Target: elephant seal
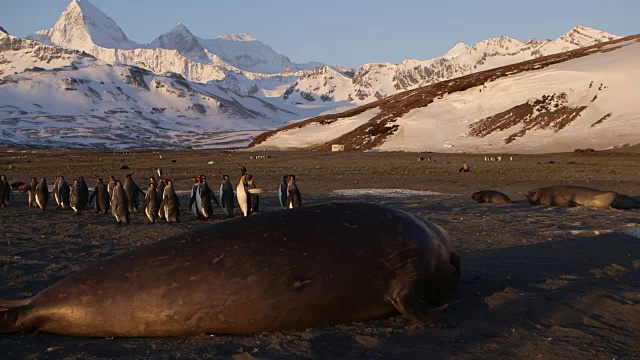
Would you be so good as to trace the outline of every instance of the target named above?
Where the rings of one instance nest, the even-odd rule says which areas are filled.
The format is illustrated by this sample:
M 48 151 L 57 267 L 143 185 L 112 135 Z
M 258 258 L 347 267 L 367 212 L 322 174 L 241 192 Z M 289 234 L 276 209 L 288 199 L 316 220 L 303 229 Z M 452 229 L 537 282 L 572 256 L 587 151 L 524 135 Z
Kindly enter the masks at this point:
M 479 203 L 485 203 L 506 204 L 511 204 L 512 202 L 508 196 L 504 193 L 492 190 L 483 190 L 477 192 L 472 195 L 472 199 Z
M 565 185 L 563 186 L 555 186 L 533 189 L 528 192 L 526 196 L 530 203 L 534 205 L 540 205 L 570 207 L 581 206 L 591 207 L 599 209 L 608 209 L 612 208 L 621 209 L 627 209 L 640 208 L 640 202 L 628 196 L 617 193 L 613 191 L 604 191 L 586 187 L 578 186 Z
M 400 210 L 369 203 L 332 203 L 301 208 L 297 211 L 281 210 L 199 227 L 195 230 L 140 247 L 74 273 L 27 300 L 0 300 L 0 333 L 38 331 L 72 335 L 109 337 L 182 336 L 206 333 L 238 334 L 297 329 L 376 319 L 399 312 L 416 323 L 434 326 L 452 325 L 433 308 L 448 303 L 461 275 L 460 259 L 449 236 L 441 227 Z

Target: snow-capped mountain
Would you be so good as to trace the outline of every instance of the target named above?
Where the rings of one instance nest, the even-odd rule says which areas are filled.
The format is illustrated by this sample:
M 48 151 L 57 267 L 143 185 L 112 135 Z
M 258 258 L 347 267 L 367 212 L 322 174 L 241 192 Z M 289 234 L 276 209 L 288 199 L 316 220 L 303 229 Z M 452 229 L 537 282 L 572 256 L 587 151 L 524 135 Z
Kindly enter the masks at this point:
M 180 23 L 170 31 L 160 36 L 148 45 L 152 48 L 158 48 L 176 50 L 189 59 L 197 62 L 206 63 L 210 63 L 211 60 L 198 40 L 184 25 Z
M 114 49 L 133 49 L 139 47 L 139 45 L 128 39 L 119 26 L 109 17 L 88 1 L 84 0 L 72 0 L 60 17 L 52 29 L 39 31 L 29 38 L 49 44 L 54 44 L 62 47 L 89 52 L 96 46 Z
M 345 84 L 344 88 L 332 91 L 341 96 L 335 96 L 335 101 L 348 101 L 358 104 L 363 104 L 378 100 L 405 90 L 413 89 L 477 72 L 571 50 L 616 39 L 620 37 L 583 26 L 578 26 L 555 40 L 542 40 L 530 39 L 524 42 L 504 36 L 485 40 L 471 46 L 461 43 L 457 44 L 443 56 L 427 60 L 408 59 L 399 64 L 387 63 L 371 63 L 360 66 L 352 77 L 347 76 L 338 82 Z M 305 99 L 320 98 L 332 89 L 326 86 L 323 78 L 320 74 L 315 80 L 308 75 L 304 83 L 294 84 L 289 92 L 305 94 L 306 98 L 293 97 L 295 102 L 308 103 L 315 102 Z
M 140 66 L 160 74 L 170 72 L 181 74 L 188 80 L 202 83 L 213 82 L 244 95 L 258 96 L 275 102 L 329 109 L 346 105 L 354 106 L 377 100 L 401 91 L 427 85 L 472 73 L 555 53 L 591 45 L 617 37 L 597 30 L 579 26 L 555 40 L 541 40 L 531 39 L 525 42 L 506 37 L 485 40 L 472 46 L 459 43 L 442 57 L 426 60 L 408 59 L 399 64 L 385 63 L 364 64 L 355 70 L 332 66 L 339 74 L 324 76 L 327 68 L 315 70 L 321 63 L 295 64 L 286 56 L 275 52 L 272 48 L 247 34 L 231 34 L 209 39 L 194 35 L 181 23 L 146 46 L 130 41 L 114 21 L 86 0 L 73 0 L 51 30 L 39 31 L 28 38 L 46 43 L 84 51 L 106 62 Z
M 20 146 L 136 148 L 190 148 L 224 146 L 242 146 L 261 129 L 269 129 L 302 116 L 255 97 L 240 95 L 214 84 L 191 83 L 179 74 L 160 75 L 135 66 L 109 64 L 83 52 L 45 45 L 39 42 L 14 37 L 0 32 L 0 127 L 0 136 L 3 146 Z
M 637 86 L 640 82 L 640 68 L 636 65 L 640 54 L 640 35 L 629 37 L 480 72 L 399 93 L 340 114 L 322 116 L 289 125 L 281 129 L 260 135 L 252 145 L 259 149 L 308 149 L 329 150 L 332 144 L 343 144 L 347 150 L 410 151 L 504 153 L 536 153 L 570 151 L 586 147 L 602 149 L 640 143 L 640 104 L 637 100 Z M 498 39 L 461 51 L 465 48 L 459 45 L 454 58 L 482 53 L 497 45 L 509 52 L 517 52 L 521 45 L 509 39 Z M 527 51 L 541 50 L 540 46 L 559 45 L 549 41 L 539 43 L 529 41 L 536 47 Z M 571 46 L 568 40 L 561 46 Z
M 138 44 L 128 39 L 115 22 L 87 0 L 72 0 L 60 17 L 52 29 L 38 31 L 26 38 L 44 43 L 87 52 L 100 59 L 111 63 L 141 66 L 158 73 L 175 72 L 180 74 L 190 81 L 205 82 L 224 79 L 227 72 L 238 73 L 245 71 L 263 73 L 279 73 L 287 71 L 296 71 L 317 67 L 320 63 L 296 64 L 283 55 L 278 54 L 269 47 L 246 34 L 236 35 L 228 35 L 209 40 L 195 37 L 184 25 L 180 24 L 147 45 Z
M 227 63 L 241 70 L 250 72 L 272 74 L 281 73 L 287 70 L 307 70 L 324 65 L 317 62 L 313 62 L 305 64 L 296 64 L 290 61 L 288 57 L 277 53 L 270 47 L 254 38 L 248 34 L 228 34 L 212 39 L 208 39 L 198 38 L 203 47 L 212 53 L 218 56 Z
M 196 132 L 211 134 L 216 131 L 274 128 L 287 122 L 352 109 L 359 105 L 388 99 L 401 92 L 516 63 L 608 41 L 618 37 L 601 31 L 579 26 L 555 40 L 530 39 L 523 42 L 507 37 L 489 39 L 470 46 L 460 42 L 443 56 L 427 60 L 407 59 L 400 63 L 371 63 L 352 69 L 339 66 L 326 66 L 319 63 L 298 64 L 247 34 L 231 34 L 209 39 L 195 35 L 186 26 L 179 24 L 149 44 L 139 44 L 129 39 L 115 22 L 87 0 L 72 0 L 52 29 L 39 31 L 29 37 L 38 43 L 7 36 L 0 48 L 0 92 L 10 97 L 11 101 L 0 101 L 0 121 L 22 123 L 23 129 L 10 134 L 38 134 L 47 123 L 32 120 L 61 115 L 63 119 L 86 119 L 85 115 L 108 111 L 116 127 L 133 120 L 140 132 L 147 118 L 165 125 L 177 119 L 180 124 L 176 133 L 192 134 L 185 124 L 196 127 Z M 75 128 L 91 129 L 89 120 L 76 122 L 60 137 L 46 139 L 81 147 L 82 141 L 71 140 Z M 52 103 L 44 101 L 34 108 L 28 98 L 32 91 L 44 98 L 44 93 L 75 110 L 66 113 Z M 156 94 L 161 87 L 155 87 L 158 82 L 165 85 L 162 99 L 172 106 L 161 106 L 143 94 Z M 100 85 L 82 83 L 77 87 L 67 86 L 68 79 L 96 80 Z M 193 142 L 196 146 L 209 145 L 217 141 L 212 134 Z M 126 82 L 132 77 L 142 79 L 137 87 Z M 116 95 L 90 97 L 94 90 Z M 97 133 L 82 129 L 84 141 Z M 118 145 L 115 141 L 98 140 L 95 144 Z M 126 75 L 128 71 L 144 74 L 140 76 Z M 28 137 L 11 139 L 17 144 Z M 174 141 L 177 137 L 169 137 L 164 143 Z M 119 87 L 128 96 L 119 96 Z M 81 92 L 85 97 L 70 96 Z M 82 61 L 76 60 L 83 50 Z M 49 115 L 38 117 L 39 111 Z M 154 108 L 167 109 L 158 113 Z M 161 126 L 170 130 L 170 125 Z M 256 134 L 243 132 L 247 136 Z

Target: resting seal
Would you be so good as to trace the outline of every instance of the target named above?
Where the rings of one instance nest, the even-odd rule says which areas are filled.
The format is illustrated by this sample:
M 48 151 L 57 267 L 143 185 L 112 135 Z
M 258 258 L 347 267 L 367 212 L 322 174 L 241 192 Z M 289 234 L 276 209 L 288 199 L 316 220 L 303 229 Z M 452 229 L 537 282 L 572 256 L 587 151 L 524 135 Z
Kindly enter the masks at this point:
M 599 209 L 608 209 L 612 208 L 621 209 L 627 209 L 640 208 L 640 202 L 631 197 L 611 191 L 603 191 L 587 187 L 566 185 L 568 186 L 552 186 L 530 190 L 526 195 L 530 203 L 534 205 L 560 206 L 567 207 L 581 206 L 592 207 Z
M 214 333 L 234 334 L 297 329 L 380 318 L 398 311 L 416 323 L 439 326 L 444 317 L 431 309 L 448 302 L 460 277 L 460 260 L 447 233 L 439 226 L 402 211 L 379 205 L 362 203 L 313 205 L 293 211 L 282 210 L 205 226 L 195 231 L 164 239 L 116 256 L 73 274 L 26 300 L 0 301 L 0 333 L 35 330 L 54 333 L 88 336 L 175 336 Z
M 472 199 L 480 203 L 485 203 L 506 204 L 511 204 L 512 202 L 509 197 L 505 194 L 501 192 L 490 190 L 485 190 L 476 192 L 472 195 Z

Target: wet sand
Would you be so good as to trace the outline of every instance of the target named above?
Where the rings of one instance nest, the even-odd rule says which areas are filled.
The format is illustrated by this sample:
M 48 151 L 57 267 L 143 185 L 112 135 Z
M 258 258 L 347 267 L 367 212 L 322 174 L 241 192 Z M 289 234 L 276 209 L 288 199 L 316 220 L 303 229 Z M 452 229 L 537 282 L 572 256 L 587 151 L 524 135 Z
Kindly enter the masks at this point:
M 215 193 L 219 193 L 219 174 L 239 176 L 238 161 L 256 176 L 256 184 L 267 191 L 261 198 L 261 212 L 278 210 L 276 189 L 283 174 L 295 173 L 305 206 L 330 201 L 370 201 L 399 207 L 439 224 L 449 232 L 461 253 L 463 274 L 455 300 L 442 312 L 459 325 L 453 329 L 432 329 L 415 326 L 400 316 L 367 322 L 312 329 L 241 336 L 202 335 L 197 337 L 112 339 L 61 336 L 41 333 L 0 334 L 0 349 L 7 358 L 232 358 L 236 359 L 359 358 L 441 358 L 464 359 L 487 358 L 630 359 L 640 357 L 640 239 L 634 236 L 640 226 L 640 211 L 599 211 L 582 208 L 555 208 L 530 206 L 522 195 L 531 188 L 559 184 L 582 185 L 639 196 L 640 154 L 622 153 L 515 155 L 513 161 L 483 162 L 484 155 L 457 155 L 398 153 L 244 153 L 209 151 L 155 153 L 147 150 L 131 153 L 31 150 L 0 151 L 0 173 L 5 173 L 10 181 L 28 181 L 31 176 L 46 176 L 51 185 L 56 174 L 63 174 L 68 181 L 83 174 L 91 188 L 97 177 L 133 175 L 139 185 L 160 166 L 166 178 L 174 179 L 178 190 L 189 191 L 191 175 L 206 174 Z M 9 207 L 0 210 L 0 298 L 26 298 L 36 293 L 73 272 L 134 247 L 205 225 L 188 211 L 186 193 L 181 193 L 182 223 L 147 225 L 142 213 L 133 214 L 130 226 L 118 226 L 112 216 L 95 214 L 89 209 L 77 220 L 70 211 L 54 211 L 51 202 L 46 212 L 28 208 L 26 196 L 18 193 Z M 402 189 L 437 192 L 441 195 L 384 196 L 374 195 L 344 196 L 333 192 L 346 189 Z M 478 204 L 469 198 L 473 192 L 484 189 L 502 190 L 516 202 L 510 205 Z M 471 165 L 471 173 L 458 173 L 464 159 Z M 418 156 L 430 157 L 437 162 L 417 161 Z M 248 159 L 255 155 L 271 155 L 269 159 Z M 218 219 L 209 222 L 221 222 L 222 212 L 217 208 Z M 131 170 L 119 170 L 125 164 Z

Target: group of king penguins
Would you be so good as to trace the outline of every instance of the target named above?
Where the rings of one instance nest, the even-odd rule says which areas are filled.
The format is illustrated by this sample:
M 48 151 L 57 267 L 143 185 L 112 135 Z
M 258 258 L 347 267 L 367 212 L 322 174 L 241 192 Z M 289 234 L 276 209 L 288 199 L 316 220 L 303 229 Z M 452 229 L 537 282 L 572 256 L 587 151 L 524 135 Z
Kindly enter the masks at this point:
M 16 183 L 16 188 L 27 193 L 28 197 L 28 206 L 45 210 L 52 196 L 56 206 L 56 210 L 72 209 L 77 217 L 95 200 L 95 210 L 97 214 L 106 214 L 110 209 L 118 224 L 128 224 L 130 220 L 130 213 L 139 212 L 138 195 L 145 196 L 145 212 L 151 222 L 155 223 L 157 219 L 164 219 L 170 222 L 179 222 L 179 205 L 178 198 L 173 188 L 173 181 L 161 179 L 159 185 L 154 177 L 150 177 L 149 190 L 145 193 L 136 185 L 132 178 L 132 174 L 126 174 L 124 181 L 116 180 L 114 176 L 110 176 L 109 182 L 105 184 L 102 178 L 98 179 L 91 195 L 84 178 L 80 176 L 69 185 L 63 176 L 56 176 L 52 191 L 49 190 L 46 178 L 42 177 L 39 183 L 33 176 L 29 184 Z M 3 180 L 0 188 L 3 195 L 6 188 L 10 192 L 12 187 Z M 3 202 L 3 206 L 8 205 L 8 201 Z M 4 200 L 4 196 L 0 199 Z
M 209 219 L 212 214 L 212 207 L 211 200 L 213 200 L 218 206 L 222 208 L 226 218 L 233 217 L 234 209 L 234 188 L 230 181 L 229 175 L 222 175 L 222 183 L 220 187 L 220 201 L 217 200 L 213 192 L 209 187 L 207 183 L 204 175 L 193 177 L 194 183 L 191 193 L 191 198 L 189 206 L 198 219 Z M 240 164 L 238 164 L 242 173 L 236 187 L 235 196 L 242 212 L 245 217 L 259 212 L 259 195 L 263 190 L 256 187 L 255 177 L 247 172 L 247 168 Z M 283 182 L 279 187 L 279 198 L 280 204 L 283 209 L 289 208 L 302 207 L 302 202 L 300 193 L 295 182 L 295 175 L 283 175 Z
M 139 212 L 139 195 L 144 196 L 144 211 L 149 223 L 155 223 L 160 220 L 170 222 L 180 222 L 179 199 L 174 189 L 172 180 L 162 179 L 160 169 L 157 169 L 160 177 L 158 181 L 152 175 L 149 179 L 149 186 L 146 192 L 142 191 L 132 179 L 132 174 L 127 174 L 122 182 L 111 175 L 107 184 L 99 177 L 91 195 L 84 178 L 80 176 L 69 185 L 63 176 L 57 176 L 51 194 L 44 176 L 39 181 L 33 176 L 29 184 L 13 184 L 28 194 L 28 206 L 45 210 L 52 195 L 57 209 L 72 209 L 77 217 L 95 200 L 95 210 L 97 214 L 106 214 L 110 209 L 118 224 L 129 224 L 131 213 Z M 236 197 L 243 215 L 247 216 L 259 212 L 259 194 L 263 191 L 256 187 L 254 175 L 247 173 L 247 167 L 238 164 L 241 170 L 241 174 L 234 197 L 234 189 L 230 181 L 229 175 L 222 175 L 219 201 L 209 186 L 205 175 L 200 175 L 193 178 L 194 182 L 191 193 L 189 207 L 197 219 L 206 220 L 213 217 L 212 201 L 223 210 L 226 219 L 234 216 L 234 201 Z M 283 180 L 279 187 L 279 199 L 282 209 L 302 207 L 301 195 L 295 182 L 295 175 L 284 175 Z M 5 175 L 0 175 L 0 208 L 7 206 L 12 196 L 12 187 L 7 180 Z

